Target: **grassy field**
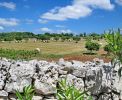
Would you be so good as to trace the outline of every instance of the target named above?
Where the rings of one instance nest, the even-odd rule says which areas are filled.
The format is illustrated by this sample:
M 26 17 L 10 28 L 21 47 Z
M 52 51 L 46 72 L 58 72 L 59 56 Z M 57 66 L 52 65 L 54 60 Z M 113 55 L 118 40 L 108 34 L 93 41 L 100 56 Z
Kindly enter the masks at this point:
M 41 56 L 40 56 L 36 59 L 48 59 L 46 60 L 50 59 L 48 60 L 52 59 L 50 60 L 57 59 L 62 57 L 66 57 L 67 59 L 67 57 L 71 58 L 71 56 L 75 57 L 75 58 L 82 55 L 84 51 L 85 52 L 86 51 L 85 46 L 85 40 L 82 39 L 82 40 L 77 43 L 73 42 L 75 41 L 67 42 L 68 41 L 63 42 L 59 42 L 51 41 L 48 43 L 44 43 L 40 41 L 32 42 L 34 41 L 28 41 L 26 44 L 25 42 L 15 43 L 14 41 L 10 43 L 8 42 L 0 43 L 0 48 L 7 49 L 23 50 L 35 50 L 35 48 L 40 48 L 41 52 Z M 105 52 L 102 49 L 102 47 L 106 44 L 104 40 L 99 40 L 101 41 L 95 41 L 98 42 L 101 44 L 101 48 L 99 52 L 98 50 L 98 55 L 96 56 L 101 56 L 99 55 Z
M 83 40 L 79 41 L 81 42 L 75 43 L 74 41 L 70 42 L 56 42 L 52 41 L 48 43 L 44 43 L 40 41 L 35 42 L 31 41 L 27 42 L 28 43 L 23 42 L 17 43 L 13 42 L 9 43 L 9 42 L 0 43 L 0 48 L 8 49 L 23 50 L 34 50 L 36 48 L 40 48 L 40 49 L 43 54 L 68 54 L 72 53 L 79 52 L 86 50 L 84 47 L 85 47 L 85 41 Z M 97 42 L 102 43 L 102 47 L 105 43 L 105 42 L 106 41 L 102 40 Z

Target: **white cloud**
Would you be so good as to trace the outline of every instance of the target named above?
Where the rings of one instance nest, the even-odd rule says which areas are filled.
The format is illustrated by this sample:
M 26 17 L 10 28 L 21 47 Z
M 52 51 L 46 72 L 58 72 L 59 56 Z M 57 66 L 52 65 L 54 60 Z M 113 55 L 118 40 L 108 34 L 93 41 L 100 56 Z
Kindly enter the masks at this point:
M 3 26 L 14 26 L 18 25 L 19 21 L 18 19 L 12 18 L 7 19 L 5 18 L 0 18 L 0 25 Z
M 110 10 L 114 9 L 114 5 L 112 4 L 111 4 L 110 0 L 74 0 L 72 4 L 73 5 L 69 5 L 65 7 L 64 7 L 61 8 L 57 7 L 53 9 L 48 12 L 44 13 L 41 17 L 41 18 L 51 20 L 59 20 L 61 21 L 69 19 L 78 19 L 82 17 L 85 17 L 91 14 L 93 10 L 97 8 L 106 10 Z
M 120 5 L 122 5 L 122 0 L 116 0 L 115 2 Z
M 111 4 L 110 0 L 74 0 L 74 2 L 75 4 L 80 6 L 81 5 L 87 6 L 88 7 L 99 8 L 107 10 L 111 10 L 115 7 L 113 6 L 115 5 Z
M 53 30 L 46 27 L 44 27 L 40 29 L 42 30 L 40 31 L 44 32 L 57 33 L 71 33 L 73 32 L 69 29 L 59 30 Z
M 2 26 L 0 26 L 0 30 L 4 30 L 4 27 Z
M 61 28 L 65 28 L 65 26 L 61 25 L 57 25 L 54 27 Z
M 45 32 L 52 32 L 52 30 L 46 27 L 44 27 L 40 29 L 42 30 L 40 31 Z
M 38 19 L 38 22 L 42 24 L 44 24 L 48 23 L 48 21 L 43 19 Z
M 58 30 L 57 33 L 71 33 L 73 32 L 69 29 L 65 29 L 67 30 Z
M 0 2 L 0 7 L 4 7 L 12 10 L 15 10 L 16 6 L 16 4 L 12 2 Z

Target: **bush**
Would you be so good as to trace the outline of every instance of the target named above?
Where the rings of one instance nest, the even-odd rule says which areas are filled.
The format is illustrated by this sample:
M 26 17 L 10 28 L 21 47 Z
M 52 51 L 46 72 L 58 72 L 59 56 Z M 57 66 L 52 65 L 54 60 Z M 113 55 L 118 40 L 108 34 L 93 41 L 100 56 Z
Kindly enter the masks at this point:
M 112 67 L 115 68 L 117 63 L 119 66 L 118 75 L 121 76 L 122 72 L 121 74 L 122 69 L 122 65 L 121 67 L 122 61 L 122 36 L 119 28 L 118 31 L 109 31 L 109 32 L 105 34 L 105 38 L 108 44 L 111 51 L 111 53 L 113 57 L 111 63 L 112 61 Z
M 88 51 L 89 49 L 91 54 L 94 49 L 94 51 L 98 51 L 100 47 L 100 45 L 99 44 L 94 42 L 88 41 L 87 43 L 86 41 L 85 47 Z
M 57 99 L 60 100 L 92 100 L 92 97 L 91 96 L 87 96 L 85 92 L 81 92 L 81 91 L 75 88 L 73 84 L 71 85 L 67 84 L 66 79 L 62 79 L 58 84 L 57 93 Z
M 67 38 L 65 37 L 67 36 L 62 36 L 61 39 L 63 43 Z
M 104 51 L 105 51 L 108 53 L 106 54 L 110 54 L 111 50 L 112 52 L 110 45 L 108 44 L 104 46 Z
M 59 37 L 57 36 L 53 38 L 55 39 L 53 40 L 58 41 L 59 39 Z
M 30 85 L 25 87 L 24 86 L 23 93 L 21 93 L 18 91 L 16 91 L 16 95 L 18 99 L 19 100 L 32 100 L 33 97 L 35 93 L 34 90 L 33 86 Z
M 81 38 L 82 37 L 76 36 L 72 38 L 74 39 L 72 40 L 74 40 L 77 44 L 79 40 L 80 42 Z
M 15 37 L 15 40 L 20 41 L 22 40 L 22 37 Z
M 4 41 L 10 41 L 8 42 L 15 40 L 11 37 L 6 37 L 5 36 Z
M 8 49 L 0 49 L 0 57 L 4 57 L 12 59 L 32 59 L 30 58 L 39 56 L 40 53 L 35 50 L 31 51 L 24 50 L 20 50 Z

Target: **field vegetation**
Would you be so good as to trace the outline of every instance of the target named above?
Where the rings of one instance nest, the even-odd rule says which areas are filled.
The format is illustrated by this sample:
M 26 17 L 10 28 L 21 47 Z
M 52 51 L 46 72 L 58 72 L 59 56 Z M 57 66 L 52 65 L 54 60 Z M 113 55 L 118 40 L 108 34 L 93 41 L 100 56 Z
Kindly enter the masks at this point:
M 87 56 L 88 60 L 92 58 L 93 57 L 103 57 L 100 55 L 104 55 L 106 53 L 103 49 L 106 44 L 104 37 L 104 34 L 91 33 L 89 34 L 84 33 L 77 35 L 73 35 L 73 33 L 63 33 L 59 34 L 53 33 L 35 34 L 30 32 L 12 32 L 8 33 L 0 33 L 0 46 L 1 50 L 0 51 L 0 55 L 1 57 L 5 57 L 17 59 L 19 58 L 22 59 L 35 59 L 33 58 L 39 59 L 54 60 L 63 57 L 67 59 L 83 60 L 83 57 Z M 85 55 L 89 53 L 89 48 L 91 48 L 92 47 L 86 48 L 84 48 L 88 46 L 86 46 L 86 42 L 89 42 L 87 41 L 92 41 L 89 43 L 94 43 L 100 47 L 96 48 L 98 50 L 90 50 L 96 55 L 90 55 L 92 54 L 87 55 Z M 40 49 L 39 55 L 37 52 L 35 54 L 35 49 L 38 48 Z M 94 47 L 93 48 L 97 46 L 89 45 Z

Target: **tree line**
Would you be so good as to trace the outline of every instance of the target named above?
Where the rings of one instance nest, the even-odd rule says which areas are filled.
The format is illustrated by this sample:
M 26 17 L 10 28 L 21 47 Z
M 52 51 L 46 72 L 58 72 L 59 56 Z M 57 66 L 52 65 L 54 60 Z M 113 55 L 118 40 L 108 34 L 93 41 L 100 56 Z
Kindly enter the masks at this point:
M 73 33 L 63 33 L 59 34 L 55 33 L 49 33 L 39 34 L 35 34 L 31 32 L 8 32 L 4 33 L 0 33 L 0 41 L 12 41 L 17 40 L 15 41 L 27 40 L 33 38 L 37 39 L 38 40 L 49 42 L 49 40 L 54 39 L 52 40 L 57 41 L 61 40 L 63 42 L 67 40 L 74 40 L 77 44 L 81 39 L 81 37 L 85 39 L 89 39 L 98 40 L 102 39 L 104 36 L 103 34 L 92 33 L 88 34 L 86 33 L 82 33 L 78 35 L 74 35 Z

